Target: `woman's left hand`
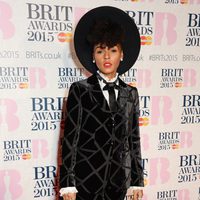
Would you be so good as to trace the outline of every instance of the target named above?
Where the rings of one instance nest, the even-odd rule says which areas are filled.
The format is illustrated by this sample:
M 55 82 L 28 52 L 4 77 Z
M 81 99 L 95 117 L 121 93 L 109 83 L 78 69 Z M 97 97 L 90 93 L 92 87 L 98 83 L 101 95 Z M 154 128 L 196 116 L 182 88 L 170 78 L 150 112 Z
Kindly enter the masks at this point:
M 137 190 L 133 190 L 133 200 L 142 200 L 143 194 L 143 190 L 139 190 L 135 189 Z

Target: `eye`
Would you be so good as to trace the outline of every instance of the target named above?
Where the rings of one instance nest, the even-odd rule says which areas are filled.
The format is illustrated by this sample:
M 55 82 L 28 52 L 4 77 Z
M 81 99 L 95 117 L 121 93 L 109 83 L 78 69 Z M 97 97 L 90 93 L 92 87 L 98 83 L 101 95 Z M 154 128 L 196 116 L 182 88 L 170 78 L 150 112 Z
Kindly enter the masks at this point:
M 117 49 L 113 48 L 112 50 L 111 48 L 111 52 L 117 52 Z
M 114 53 L 117 52 L 118 52 L 118 48 L 115 46 L 111 48 L 110 51 Z
M 100 50 L 97 50 L 96 53 L 98 54 L 100 54 L 104 51 Z
M 98 54 L 102 54 L 104 50 L 104 49 L 98 47 L 98 48 L 95 49 L 95 53 Z

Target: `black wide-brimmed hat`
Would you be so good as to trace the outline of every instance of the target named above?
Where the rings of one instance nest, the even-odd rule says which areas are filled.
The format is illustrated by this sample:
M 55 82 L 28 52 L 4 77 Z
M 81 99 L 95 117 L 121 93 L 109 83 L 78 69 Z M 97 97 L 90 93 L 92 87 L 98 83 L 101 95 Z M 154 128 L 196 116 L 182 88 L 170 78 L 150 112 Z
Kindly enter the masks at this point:
M 81 63 L 89 72 L 94 73 L 97 71 L 96 63 L 92 63 L 93 57 L 90 45 L 87 40 L 87 36 L 90 31 L 91 27 L 96 21 L 100 20 L 104 17 L 115 23 L 117 23 L 122 26 L 124 30 L 123 53 L 123 60 L 120 64 L 117 73 L 122 74 L 129 70 L 134 64 L 138 57 L 140 50 L 140 37 L 138 29 L 133 20 L 129 15 L 120 9 L 114 7 L 108 6 L 102 6 L 93 9 L 88 12 L 81 18 L 76 27 L 74 35 L 74 43 L 75 51 Z

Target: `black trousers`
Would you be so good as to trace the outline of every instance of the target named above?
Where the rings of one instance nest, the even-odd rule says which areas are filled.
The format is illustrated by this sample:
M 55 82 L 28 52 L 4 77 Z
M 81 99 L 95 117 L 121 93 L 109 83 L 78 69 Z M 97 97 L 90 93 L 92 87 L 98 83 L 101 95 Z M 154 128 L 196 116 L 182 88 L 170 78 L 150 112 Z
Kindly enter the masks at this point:
M 125 198 L 125 197 L 127 190 L 116 191 L 118 190 L 108 181 L 108 182 L 105 188 L 100 192 L 96 194 L 87 193 L 84 191 L 78 190 L 77 196 L 76 200 L 124 200 Z
M 118 171 L 118 165 L 114 164 L 111 162 L 108 169 L 107 178 L 106 182 L 102 182 L 102 188 L 99 192 L 94 194 L 86 192 L 88 191 L 84 189 L 84 184 L 77 185 L 77 189 L 78 191 L 76 200 L 124 200 L 126 195 L 127 189 L 123 183 L 123 181 L 117 182 L 114 181 L 114 183 L 108 178 L 110 177 L 114 177 L 111 175 L 116 174 L 116 171 Z M 94 179 L 93 184 L 95 184 L 95 180 Z M 121 179 L 121 178 L 123 179 L 123 177 L 119 178 Z

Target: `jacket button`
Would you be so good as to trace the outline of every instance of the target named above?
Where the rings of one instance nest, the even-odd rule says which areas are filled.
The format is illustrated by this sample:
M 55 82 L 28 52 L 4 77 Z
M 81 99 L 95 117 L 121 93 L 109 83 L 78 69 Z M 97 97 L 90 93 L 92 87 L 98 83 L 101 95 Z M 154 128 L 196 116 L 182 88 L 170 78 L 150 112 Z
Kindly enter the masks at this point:
M 113 141 L 110 141 L 109 143 L 112 147 L 114 143 L 113 142 Z
M 115 125 L 115 121 L 116 120 L 112 119 L 112 124 L 113 128 Z

